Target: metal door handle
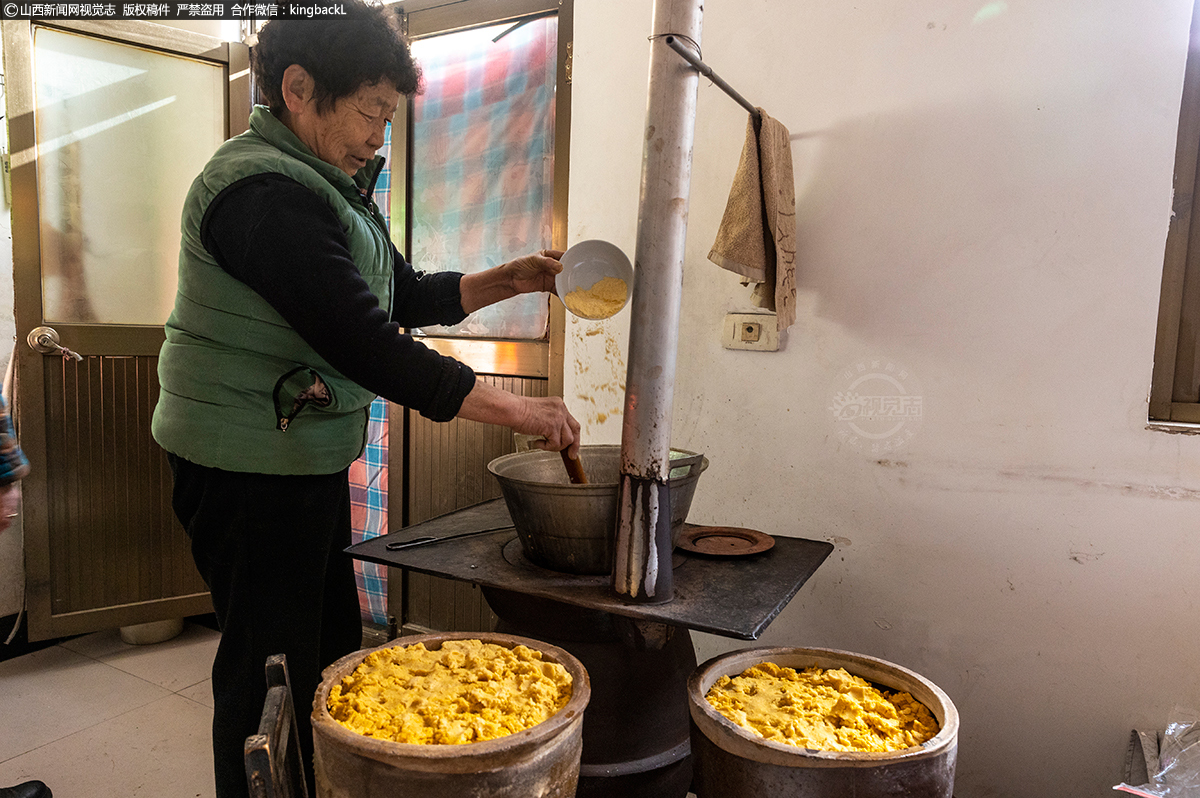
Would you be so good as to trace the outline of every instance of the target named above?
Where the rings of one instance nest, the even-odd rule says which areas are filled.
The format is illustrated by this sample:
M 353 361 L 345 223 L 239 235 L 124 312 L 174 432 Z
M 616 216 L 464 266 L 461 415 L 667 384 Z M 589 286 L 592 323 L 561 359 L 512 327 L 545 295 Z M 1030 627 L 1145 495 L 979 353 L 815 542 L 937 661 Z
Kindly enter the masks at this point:
M 83 361 L 83 356 L 61 345 L 58 333 L 53 328 L 46 326 L 40 326 L 31 330 L 26 338 L 30 347 L 41 354 L 51 354 L 56 353 L 61 354 L 64 358 L 72 358 L 77 361 Z

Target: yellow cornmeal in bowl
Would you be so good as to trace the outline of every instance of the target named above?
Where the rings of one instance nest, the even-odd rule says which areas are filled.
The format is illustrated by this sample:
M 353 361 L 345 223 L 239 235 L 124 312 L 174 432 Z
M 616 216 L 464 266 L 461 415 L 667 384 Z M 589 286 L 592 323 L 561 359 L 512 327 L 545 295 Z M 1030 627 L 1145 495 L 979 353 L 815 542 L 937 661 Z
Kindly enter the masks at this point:
M 767 661 L 750 668 L 737 677 L 722 676 L 710 689 L 706 698 L 715 709 L 734 723 L 765 739 L 809 749 L 839 752 L 889 752 L 919 745 L 935 736 L 939 730 L 937 722 L 928 709 L 906 692 L 886 693 L 841 668 L 824 670 L 815 665 L 800 672 Z
M 577 288 L 569 292 L 563 300 L 567 308 L 575 315 L 590 319 L 602 319 L 610 317 L 619 311 L 626 302 L 628 289 L 624 280 L 609 276 L 603 278 L 588 289 Z
M 527 729 L 551 717 L 569 701 L 572 693 L 572 678 L 562 665 L 544 660 L 540 652 L 520 644 L 511 648 L 474 639 L 444 641 L 439 650 L 428 650 L 423 643 L 378 650 L 368 655 L 354 671 L 331 688 L 327 706 L 331 716 L 346 728 L 369 737 L 414 744 L 458 744 L 492 740 Z

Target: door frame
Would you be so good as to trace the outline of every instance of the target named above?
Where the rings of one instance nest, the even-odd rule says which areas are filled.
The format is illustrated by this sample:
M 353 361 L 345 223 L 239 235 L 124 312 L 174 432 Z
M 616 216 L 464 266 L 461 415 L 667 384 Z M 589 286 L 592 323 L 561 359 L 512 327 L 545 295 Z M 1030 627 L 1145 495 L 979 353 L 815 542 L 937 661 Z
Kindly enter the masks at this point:
M 38 27 L 91 36 L 160 52 L 223 65 L 228 86 L 225 96 L 226 138 L 248 129 L 250 106 L 249 50 L 245 45 L 155 23 L 135 21 L 14 21 L 0 23 L 3 44 L 6 110 L 9 131 L 13 265 L 17 346 L 13 350 L 15 376 L 13 415 L 20 427 L 21 446 L 34 467 L 22 484 L 26 607 L 31 641 L 208 612 L 212 609 L 207 592 L 57 614 L 53 610 L 47 474 L 37 466 L 47 461 L 48 413 L 29 404 L 41 401 L 45 391 L 44 357 L 25 343 L 26 333 L 43 324 L 35 120 L 36 102 L 32 70 L 33 31 Z M 156 355 L 165 338 L 162 326 L 132 326 L 100 332 L 81 325 L 55 323 L 63 345 L 91 356 Z

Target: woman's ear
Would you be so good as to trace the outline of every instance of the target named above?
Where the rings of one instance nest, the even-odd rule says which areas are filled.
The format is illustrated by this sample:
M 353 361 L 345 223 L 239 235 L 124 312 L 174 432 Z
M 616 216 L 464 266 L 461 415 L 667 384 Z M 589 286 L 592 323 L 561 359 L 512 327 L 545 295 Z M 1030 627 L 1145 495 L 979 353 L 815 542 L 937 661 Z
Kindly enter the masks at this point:
M 312 98 L 314 90 L 314 81 L 311 75 L 301 65 L 293 64 L 288 66 L 284 73 L 281 87 L 284 101 L 290 113 L 294 114 L 303 110 L 308 105 Z

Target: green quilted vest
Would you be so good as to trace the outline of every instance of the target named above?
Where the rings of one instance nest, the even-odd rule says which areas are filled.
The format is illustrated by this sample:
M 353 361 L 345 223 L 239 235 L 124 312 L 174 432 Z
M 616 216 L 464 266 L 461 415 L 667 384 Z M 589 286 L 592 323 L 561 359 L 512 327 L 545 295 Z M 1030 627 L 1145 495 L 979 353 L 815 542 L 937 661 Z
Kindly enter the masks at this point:
M 230 471 L 276 474 L 328 474 L 346 468 L 364 447 L 368 407 L 375 395 L 341 375 L 310 347 L 256 292 L 223 270 L 200 243 L 201 222 L 212 200 L 227 186 L 258 173 L 279 173 L 313 190 L 328 203 L 345 229 L 354 261 L 383 308 L 390 312 L 393 259 L 385 222 L 373 205 L 366 207 L 360 193 L 376 170 L 378 158 L 352 178 L 316 156 L 263 106 L 252 111 L 249 131 L 223 143 L 193 183 L 184 202 L 178 288 L 175 307 L 167 322 L 158 367 L 161 394 L 152 419 L 152 435 L 164 449 L 193 462 Z

